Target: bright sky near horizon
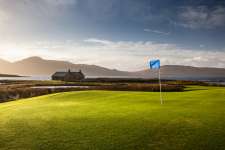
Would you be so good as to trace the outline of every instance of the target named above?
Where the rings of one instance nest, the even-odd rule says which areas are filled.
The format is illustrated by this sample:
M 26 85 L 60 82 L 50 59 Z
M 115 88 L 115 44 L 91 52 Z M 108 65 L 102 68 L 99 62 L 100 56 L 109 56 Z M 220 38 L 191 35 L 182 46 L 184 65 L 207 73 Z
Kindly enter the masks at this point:
M 188 65 L 206 67 L 221 67 L 225 68 L 225 0 L 218 1 L 214 0 L 0 0 L 0 58 L 13 61 L 32 56 L 39 56 L 48 59 L 53 59 L 66 60 L 74 63 L 91 64 L 100 65 L 105 67 L 114 68 L 122 70 L 140 70 L 146 68 L 148 60 L 157 58 L 161 59 L 162 65 Z

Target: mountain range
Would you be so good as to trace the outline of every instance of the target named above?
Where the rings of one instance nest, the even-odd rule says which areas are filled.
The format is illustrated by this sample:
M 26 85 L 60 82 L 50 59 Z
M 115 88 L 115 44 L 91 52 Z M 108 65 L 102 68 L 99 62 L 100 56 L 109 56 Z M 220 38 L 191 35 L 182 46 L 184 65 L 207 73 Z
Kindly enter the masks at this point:
M 148 69 L 134 72 L 122 71 L 114 69 L 110 69 L 103 67 L 94 65 L 80 64 L 74 64 L 70 62 L 66 61 L 50 60 L 43 59 L 39 57 L 31 57 L 15 62 L 10 62 L 0 59 L 0 74 L 14 74 L 30 76 L 33 75 L 44 75 L 48 76 L 52 74 L 57 71 L 65 71 L 69 69 L 76 71 L 82 70 L 86 76 L 105 77 L 125 77 L 146 78 L 156 78 L 158 74 L 158 70 L 152 70 Z M 211 79 L 224 80 L 225 78 L 225 68 L 207 68 L 199 67 L 185 66 L 171 65 L 161 66 L 160 72 L 161 70 L 161 77 L 165 79 L 187 79 L 200 80 L 198 79 L 205 80 Z

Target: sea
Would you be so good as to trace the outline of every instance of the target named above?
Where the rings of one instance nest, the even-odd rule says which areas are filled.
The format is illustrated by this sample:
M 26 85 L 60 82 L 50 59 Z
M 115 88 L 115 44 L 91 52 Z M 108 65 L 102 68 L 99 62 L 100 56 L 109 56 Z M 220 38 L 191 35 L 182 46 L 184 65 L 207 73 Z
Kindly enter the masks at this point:
M 0 83 L 1 85 L 1 81 L 6 80 L 19 80 L 17 81 L 21 80 L 25 80 L 32 81 L 30 80 L 42 81 L 51 80 L 51 76 L 25 76 L 23 77 L 0 77 Z M 216 84 L 225 85 L 225 81 L 220 81 L 220 82 L 213 80 L 209 81 L 211 80 L 198 80 L 201 81 L 212 84 Z M 111 78 L 131 78 L 129 77 L 123 77 L 125 76 L 121 77 L 122 76 L 116 77 L 115 76 Z M 89 76 L 86 78 L 98 78 L 95 76 Z M 106 77 L 109 78 L 111 77 Z
M 29 81 L 34 80 L 40 81 L 45 80 L 51 80 L 51 77 L 49 76 L 26 76 L 22 77 L 0 77 L 0 80 L 19 80 L 17 81 L 22 80 L 31 80 Z
M 0 81 L 3 80 L 35 80 L 40 81 L 47 80 L 51 80 L 51 76 L 25 76 L 23 77 L 0 77 Z M 129 78 L 131 77 L 125 76 L 86 76 L 86 78 Z

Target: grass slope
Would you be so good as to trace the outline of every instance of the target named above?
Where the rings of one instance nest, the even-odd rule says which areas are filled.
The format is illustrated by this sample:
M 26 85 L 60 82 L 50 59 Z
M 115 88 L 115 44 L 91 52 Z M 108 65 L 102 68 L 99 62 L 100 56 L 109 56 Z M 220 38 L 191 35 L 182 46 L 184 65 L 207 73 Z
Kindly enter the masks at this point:
M 190 87 L 184 92 L 164 93 L 165 104 L 160 106 L 158 93 L 148 92 L 124 92 L 102 91 L 88 91 L 61 93 L 0 104 L 0 150 L 6 150 L 16 149 L 25 150 L 29 149 L 40 150 L 49 150 L 76 149 L 110 150 L 119 149 L 123 150 L 160 149 L 165 150 L 170 149 L 189 150 L 198 149 L 208 150 L 217 149 L 224 149 L 225 145 L 225 88 L 213 87 Z

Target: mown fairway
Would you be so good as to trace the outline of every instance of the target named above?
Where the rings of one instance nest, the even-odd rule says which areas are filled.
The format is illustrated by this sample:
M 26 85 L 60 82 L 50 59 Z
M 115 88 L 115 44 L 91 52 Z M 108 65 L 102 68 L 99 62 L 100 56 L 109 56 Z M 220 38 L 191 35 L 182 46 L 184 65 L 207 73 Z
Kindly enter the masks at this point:
M 165 150 L 170 149 L 184 150 L 187 149 L 191 150 L 198 149 L 206 150 L 221 149 L 225 149 L 225 88 L 219 87 L 190 87 L 184 92 L 180 92 L 162 93 L 165 100 L 165 105 L 160 105 L 159 98 L 159 93 L 147 92 L 123 92 L 101 91 L 89 91 L 62 93 L 5 103 L 0 104 L 0 150 L 8 149 L 12 150 L 16 149 L 25 150 L 73 150 L 87 149 L 94 150 L 113 150 L 117 149 L 126 150 L 139 150 L 144 149 L 148 150 L 159 149 Z

